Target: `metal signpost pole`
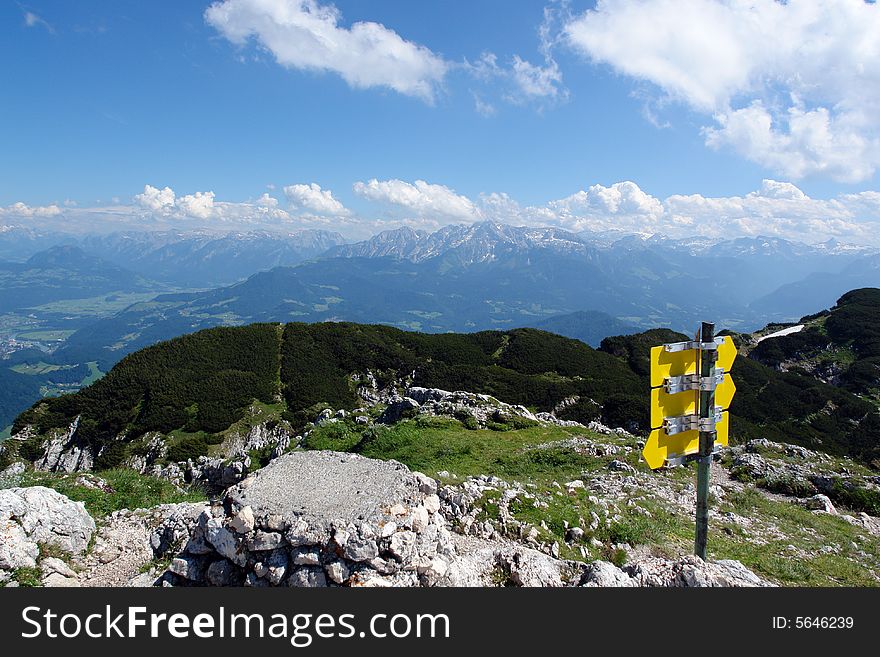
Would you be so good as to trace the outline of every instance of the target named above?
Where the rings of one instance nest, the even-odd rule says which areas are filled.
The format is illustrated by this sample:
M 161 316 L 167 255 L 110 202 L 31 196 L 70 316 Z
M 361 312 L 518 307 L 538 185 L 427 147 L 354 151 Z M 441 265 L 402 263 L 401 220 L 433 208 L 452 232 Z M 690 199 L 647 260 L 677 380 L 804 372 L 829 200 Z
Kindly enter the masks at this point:
M 716 435 L 714 423 L 715 413 L 715 396 L 714 371 L 717 358 L 717 349 L 707 348 L 710 343 L 714 346 L 714 323 L 702 322 L 699 355 L 700 368 L 699 413 L 700 423 L 697 480 L 695 555 L 706 560 L 708 525 L 708 499 L 711 461 Z

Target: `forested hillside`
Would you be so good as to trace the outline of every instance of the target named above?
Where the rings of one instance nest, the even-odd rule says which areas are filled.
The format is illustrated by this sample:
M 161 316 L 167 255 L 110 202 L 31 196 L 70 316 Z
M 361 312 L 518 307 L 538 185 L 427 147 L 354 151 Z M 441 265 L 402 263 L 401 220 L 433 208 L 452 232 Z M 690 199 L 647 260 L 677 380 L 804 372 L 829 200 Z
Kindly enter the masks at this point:
M 641 432 L 647 430 L 648 352 L 652 345 L 687 339 L 684 335 L 663 329 L 605 339 L 598 351 L 578 341 L 533 329 L 456 334 L 421 334 L 384 326 L 343 323 L 292 323 L 209 329 L 155 345 L 125 357 L 105 378 L 78 393 L 40 401 L 16 419 L 15 432 L 34 424 L 40 433 L 67 426 L 80 416 L 77 438 L 110 464 L 125 454 L 125 444 L 150 431 L 184 433 L 203 446 L 239 419 L 252 401 L 273 404 L 292 422 L 303 421 L 305 411 L 324 405 L 349 410 L 359 406 L 358 388 L 370 378 L 378 388 L 404 384 L 489 394 L 501 400 L 585 423 L 595 419 Z M 783 372 L 741 355 L 732 370 L 738 391 L 731 409 L 733 440 L 761 438 L 791 442 L 837 454 L 848 454 L 869 462 L 880 459 L 880 419 L 875 402 L 843 387 L 830 386 L 801 371 Z M 859 353 L 871 353 L 871 327 L 861 326 L 872 310 L 869 293 L 860 290 L 844 298 L 823 324 L 838 339 L 860 344 Z
M 830 310 L 802 318 L 803 331 L 761 342 L 749 352 L 752 358 L 777 369 L 803 372 L 852 392 L 880 400 L 880 288 L 864 288 L 845 293 Z

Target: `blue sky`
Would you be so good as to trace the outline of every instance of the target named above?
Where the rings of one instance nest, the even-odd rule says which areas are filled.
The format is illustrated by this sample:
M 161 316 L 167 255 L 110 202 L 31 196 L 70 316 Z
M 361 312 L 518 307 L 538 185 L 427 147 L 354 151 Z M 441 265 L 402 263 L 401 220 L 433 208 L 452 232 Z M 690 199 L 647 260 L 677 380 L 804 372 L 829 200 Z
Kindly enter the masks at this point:
M 876 6 L 856 0 L 778 3 L 758 0 L 757 18 L 791 47 L 765 45 L 762 33 L 743 36 L 743 7 L 734 0 L 661 0 L 605 2 L 473 1 L 226 0 L 209 11 L 210 2 L 31 1 L 0 4 L 0 89 L 0 203 L 5 223 L 41 216 L 33 208 L 57 207 L 44 218 L 70 215 L 86 223 L 90 208 L 117 208 L 120 226 L 131 219 L 127 206 L 170 223 L 174 217 L 210 221 L 214 210 L 180 198 L 211 191 L 211 202 L 228 204 L 218 217 L 245 221 L 252 206 L 273 210 L 260 216 L 346 227 L 355 234 L 401 221 L 430 227 L 456 220 L 495 218 L 572 227 L 676 232 L 675 216 L 686 216 L 683 231 L 696 232 L 713 199 L 723 199 L 743 235 L 778 210 L 784 215 L 777 231 L 867 241 L 880 206 L 876 168 L 880 163 L 880 131 L 869 107 L 880 97 L 876 42 L 880 42 Z M 303 41 L 312 27 L 335 43 L 318 52 Z M 815 31 L 835 46 L 803 51 Z M 848 225 L 818 227 L 808 222 L 831 214 Z M 293 28 L 278 16 L 312 17 L 311 26 Z M 369 25 L 373 40 L 351 36 L 358 21 Z M 387 46 L 394 54 L 371 66 L 368 60 Z M 860 64 L 861 77 L 837 75 Z M 174 194 L 161 200 L 144 185 Z M 775 121 L 769 133 L 760 131 L 763 119 Z

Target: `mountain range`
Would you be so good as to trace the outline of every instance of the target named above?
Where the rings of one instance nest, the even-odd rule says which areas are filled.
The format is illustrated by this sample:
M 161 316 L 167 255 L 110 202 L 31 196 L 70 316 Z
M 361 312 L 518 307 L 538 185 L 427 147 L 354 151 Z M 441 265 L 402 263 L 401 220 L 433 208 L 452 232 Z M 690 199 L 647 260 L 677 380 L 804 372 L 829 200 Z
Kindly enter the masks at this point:
M 450 226 L 431 233 L 404 228 L 385 232 L 361 243 L 333 246 L 324 255 L 292 267 L 279 267 L 255 274 L 243 282 L 206 291 L 158 296 L 150 302 L 135 304 L 74 334 L 58 354 L 68 363 L 96 359 L 108 366 L 126 353 L 161 339 L 216 325 L 296 321 L 349 321 L 387 324 L 407 329 L 434 332 L 537 326 L 552 317 L 595 310 L 636 328 L 663 326 L 688 332 L 702 319 L 713 318 L 718 325 L 737 330 L 753 330 L 769 322 L 792 320 L 819 307 L 827 307 L 852 286 L 880 285 L 875 253 L 832 243 L 811 246 L 770 238 L 743 238 L 729 241 L 687 240 L 633 236 L 610 239 L 552 229 L 536 229 L 486 222 L 464 226 Z M 769 310 L 766 299 L 783 285 L 799 285 L 820 272 L 834 280 L 809 298 L 792 297 L 782 310 Z M 595 343 L 604 336 L 593 333 L 587 340 Z
M 128 270 L 175 287 L 206 288 L 234 283 L 257 272 L 280 266 L 290 266 L 325 253 L 328 249 L 345 241 L 338 233 L 321 230 L 299 230 L 284 232 L 253 231 L 249 232 L 172 231 L 128 231 L 103 234 L 71 235 L 60 233 L 43 233 L 33 229 L 11 228 L 0 232 L 0 260 L 14 261 L 29 257 L 45 249 L 60 245 L 78 247 L 89 254 Z
M 28 228 L 0 228 L 0 319 L 0 341 L 31 341 L 31 356 L 4 361 L 9 366 L 28 365 L 26 372 L 45 371 L 45 366 L 93 366 L 105 371 L 127 354 L 165 339 L 210 327 L 265 322 L 344 321 L 385 324 L 409 330 L 438 332 L 537 327 L 598 346 L 603 338 L 662 326 L 690 334 L 699 321 L 712 318 L 720 327 L 749 332 L 772 322 L 794 321 L 818 308 L 829 307 L 848 289 L 880 285 L 880 253 L 831 241 L 813 246 L 766 236 L 723 240 L 698 237 L 683 239 L 617 233 L 576 233 L 554 228 L 529 228 L 486 222 L 445 227 L 433 232 L 402 228 L 383 232 L 361 242 L 349 244 L 339 234 L 322 231 L 223 233 L 203 231 L 126 232 L 103 235 L 59 235 Z M 0 390 L 4 421 L 35 400 L 36 380 L 24 381 L 22 372 L 7 372 L 16 382 Z M 21 348 L 22 344 L 6 344 L 0 355 Z M 34 335 L 52 338 L 33 345 Z M 39 390 L 55 390 L 50 380 Z
M 4 312 L 24 308 L 31 308 L 55 301 L 87 298 L 117 292 L 135 293 L 161 290 L 163 286 L 140 275 L 72 245 L 58 245 L 36 253 L 23 263 L 13 262 L 0 262 L 0 311 Z

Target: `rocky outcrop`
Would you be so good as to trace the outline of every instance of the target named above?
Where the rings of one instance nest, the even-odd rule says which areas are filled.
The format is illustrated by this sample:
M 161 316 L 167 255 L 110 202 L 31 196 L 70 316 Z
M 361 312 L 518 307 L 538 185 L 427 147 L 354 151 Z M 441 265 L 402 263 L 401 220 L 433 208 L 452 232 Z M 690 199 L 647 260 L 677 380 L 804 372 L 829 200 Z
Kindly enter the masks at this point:
M 457 557 L 451 564 L 442 584 L 446 586 L 461 587 L 512 586 L 519 587 L 561 587 L 578 585 L 583 572 L 583 564 L 557 559 L 512 541 L 498 540 L 487 540 L 455 534 Z
M 172 561 L 160 581 L 167 585 L 256 586 L 543 586 L 741 586 L 767 584 L 736 562 L 705 563 L 694 559 L 637 561 L 623 569 L 601 562 L 594 566 L 558 558 L 558 548 L 549 554 L 491 531 L 485 535 L 452 533 L 446 517 L 454 504 L 452 489 L 442 489 L 443 501 L 439 495 L 437 482 L 394 461 L 378 461 L 351 454 L 318 451 L 288 453 L 226 491 L 224 499 L 203 510 L 193 524 L 175 524 L 178 543 L 184 527 L 188 527 L 186 545 Z M 507 496 L 528 495 L 523 489 L 509 489 Z M 475 482 L 466 493 L 477 496 L 481 489 Z M 501 485 L 499 480 L 485 478 L 486 487 Z
M 507 424 L 513 422 L 526 422 L 581 427 L 577 422 L 561 420 L 551 413 L 533 413 L 524 406 L 504 403 L 489 395 L 460 391 L 452 392 L 440 389 L 412 386 L 407 388 L 403 397 L 397 396 L 389 400 L 387 409 L 379 419 L 379 423 L 390 424 L 414 415 L 447 416 L 475 423 L 475 428 L 484 428 L 493 424 Z
M 185 545 L 200 513 L 207 507 L 207 503 L 181 503 L 160 505 L 149 509 L 122 510 L 114 512 L 105 518 L 95 536 L 92 549 L 86 554 L 74 558 L 71 563 L 76 568 L 78 582 L 84 586 L 112 587 L 133 586 L 151 586 L 158 583 L 161 574 L 155 566 L 155 561 L 166 559 L 178 553 Z
M 184 550 L 171 564 L 164 579 L 175 584 L 271 586 L 412 586 L 437 584 L 444 577 L 455 552 L 444 518 L 440 515 L 435 481 L 394 461 L 377 461 L 350 454 L 316 451 L 285 454 L 227 491 L 223 501 L 200 515 Z
M 39 470 L 55 472 L 72 472 L 87 471 L 93 469 L 94 455 L 89 447 L 78 444 L 76 433 L 79 423 L 79 417 L 77 417 L 63 434 L 48 439 L 42 444 L 43 455 L 34 462 L 34 467 Z
M 737 561 L 727 560 L 708 562 L 693 556 L 688 556 L 675 560 L 648 558 L 619 568 L 613 564 L 603 561 L 597 561 L 588 565 L 579 585 L 593 587 L 766 587 L 775 585 L 762 579 Z
M 367 406 L 372 406 L 378 404 L 386 404 L 400 396 L 400 392 L 411 385 L 415 377 L 415 371 L 403 377 L 395 376 L 390 378 L 378 376 L 376 372 L 369 370 L 363 373 L 353 373 L 350 378 L 360 400 Z M 384 379 L 381 383 L 379 378 Z
M 251 462 L 249 456 L 240 456 L 229 460 L 218 457 L 201 456 L 195 459 L 162 465 L 158 463 L 139 471 L 143 474 L 168 480 L 180 488 L 194 484 L 199 484 L 210 492 L 215 493 L 223 490 L 227 487 L 241 481 L 250 472 Z
M 866 509 L 874 513 L 880 500 L 880 484 L 876 475 L 866 473 L 863 468 L 844 458 L 835 460 L 828 455 L 795 445 L 774 442 L 763 439 L 757 439 L 740 446 L 734 446 L 728 450 L 726 457 L 730 462 L 730 474 L 736 480 L 751 483 L 771 492 L 800 499 L 803 505 L 817 512 L 837 514 L 838 510 L 835 505 L 849 508 L 858 513 L 860 517 L 841 516 L 863 526 L 876 535 L 873 523 L 869 521 L 865 524 L 861 519 Z
M 263 451 L 270 447 L 275 448 L 280 455 L 290 445 L 293 434 L 288 423 L 263 422 L 250 428 L 244 436 L 230 441 L 226 453 L 233 457 L 246 457 L 253 451 Z
M 78 554 L 85 551 L 95 530 L 95 523 L 81 502 L 74 502 L 54 490 L 40 486 L 23 488 L 12 488 L 0 490 L 0 569 L 9 570 L 25 567 L 34 567 L 40 552 L 39 545 L 44 544 L 54 546 L 69 554 Z

